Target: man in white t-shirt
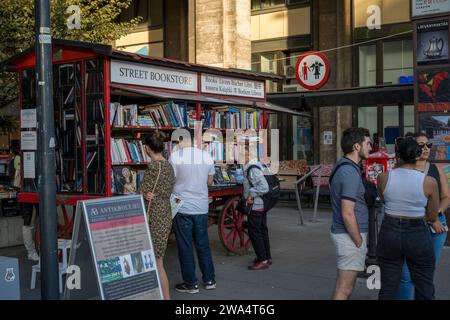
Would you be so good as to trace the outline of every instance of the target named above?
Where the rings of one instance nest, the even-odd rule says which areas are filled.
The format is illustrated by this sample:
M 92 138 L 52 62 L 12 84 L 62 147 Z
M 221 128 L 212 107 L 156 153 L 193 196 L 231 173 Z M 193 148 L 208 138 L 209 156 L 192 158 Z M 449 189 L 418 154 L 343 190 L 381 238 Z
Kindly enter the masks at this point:
M 214 167 L 214 162 L 209 154 L 205 151 L 192 146 L 191 139 L 184 138 L 180 137 L 180 142 L 177 150 L 172 153 L 169 160 L 172 165 L 176 178 L 173 193 L 183 200 L 183 204 L 173 221 L 178 251 L 180 265 L 184 282 L 175 286 L 175 290 L 179 292 L 195 293 L 199 292 L 195 268 L 195 261 L 192 244 L 194 243 L 197 253 L 199 265 L 202 272 L 202 278 L 205 289 L 210 290 L 216 287 L 214 266 L 208 237 L 208 186 L 213 185 Z M 193 130 L 188 130 L 193 138 Z

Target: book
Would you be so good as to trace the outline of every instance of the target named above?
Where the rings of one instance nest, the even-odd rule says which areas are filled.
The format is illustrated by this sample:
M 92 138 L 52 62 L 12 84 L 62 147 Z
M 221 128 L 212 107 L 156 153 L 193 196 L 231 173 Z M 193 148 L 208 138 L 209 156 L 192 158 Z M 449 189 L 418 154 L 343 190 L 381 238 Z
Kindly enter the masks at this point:
M 180 197 L 172 193 L 170 197 L 171 210 L 172 214 L 172 220 L 178 212 L 180 208 L 181 208 L 184 202 Z
M 116 194 L 132 194 L 137 192 L 137 175 L 136 171 L 129 168 L 125 166 L 113 167 L 113 174 L 115 190 Z

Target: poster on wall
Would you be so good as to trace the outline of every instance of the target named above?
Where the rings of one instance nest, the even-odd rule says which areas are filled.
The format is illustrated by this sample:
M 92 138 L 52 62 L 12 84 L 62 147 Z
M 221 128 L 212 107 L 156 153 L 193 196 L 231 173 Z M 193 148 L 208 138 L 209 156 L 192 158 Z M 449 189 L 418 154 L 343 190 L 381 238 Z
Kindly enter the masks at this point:
M 442 169 L 445 174 L 447 178 L 447 180 L 450 186 L 450 164 L 446 163 L 437 163 L 436 165 Z
M 450 160 L 450 114 L 446 113 L 419 113 L 419 126 L 420 130 L 426 133 L 430 139 L 430 141 L 432 144 L 430 158 L 432 160 Z
M 445 64 L 449 62 L 449 22 L 447 18 L 446 20 L 432 21 L 417 24 L 417 64 L 420 66 L 438 64 Z
M 422 112 L 445 111 L 450 110 L 450 68 L 446 68 L 442 69 L 421 71 L 418 72 L 418 111 Z
M 413 18 L 430 15 L 444 14 L 450 12 L 450 0 L 413 0 L 411 5 L 412 9 L 412 16 Z

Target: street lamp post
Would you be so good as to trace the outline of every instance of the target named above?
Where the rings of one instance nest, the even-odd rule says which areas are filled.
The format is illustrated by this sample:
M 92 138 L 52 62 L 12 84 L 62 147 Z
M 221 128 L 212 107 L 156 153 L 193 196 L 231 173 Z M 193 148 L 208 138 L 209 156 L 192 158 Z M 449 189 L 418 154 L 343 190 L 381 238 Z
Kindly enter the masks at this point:
M 36 38 L 35 43 L 36 47 L 37 97 L 38 137 L 38 175 L 39 197 L 40 229 L 41 240 L 40 244 L 41 288 L 41 298 L 45 300 L 54 300 L 59 299 L 59 288 L 58 275 L 59 275 L 57 255 L 57 230 L 55 153 L 54 121 L 53 92 L 52 84 L 53 80 L 52 69 L 52 51 L 50 27 L 50 4 L 49 0 L 35 0 L 36 20 Z

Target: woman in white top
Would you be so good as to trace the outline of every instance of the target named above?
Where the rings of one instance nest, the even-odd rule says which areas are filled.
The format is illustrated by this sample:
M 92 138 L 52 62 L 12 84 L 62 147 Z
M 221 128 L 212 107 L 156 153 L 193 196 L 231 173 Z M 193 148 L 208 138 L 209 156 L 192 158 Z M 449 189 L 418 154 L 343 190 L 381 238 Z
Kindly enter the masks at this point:
M 434 299 L 434 288 L 433 279 L 435 267 L 435 261 L 434 252 L 426 221 L 435 221 L 439 211 L 439 194 L 436 180 L 415 169 L 416 163 L 421 154 L 422 148 L 413 138 L 398 139 L 397 152 L 402 165 L 388 173 L 378 175 L 378 185 L 381 197 L 385 205 L 385 216 L 381 226 L 377 250 L 378 261 L 381 271 L 381 288 L 378 299 L 387 299 L 394 300 L 400 283 L 403 265 L 406 260 L 415 288 L 415 300 Z

